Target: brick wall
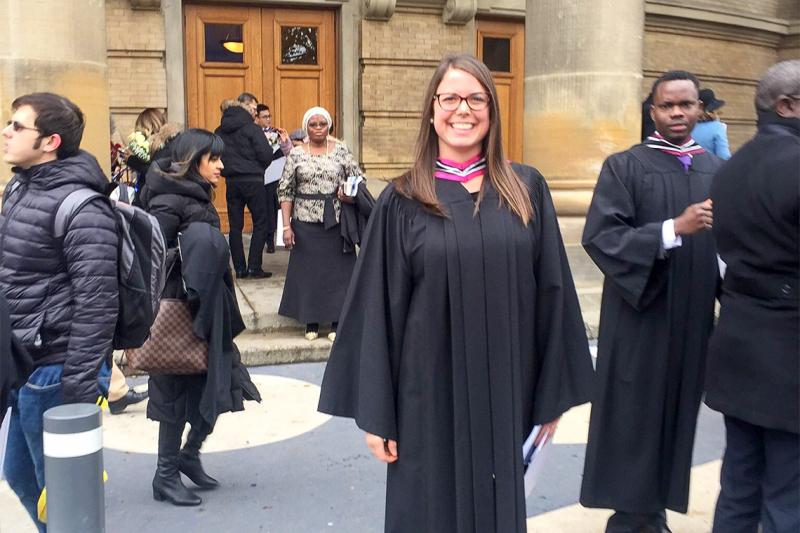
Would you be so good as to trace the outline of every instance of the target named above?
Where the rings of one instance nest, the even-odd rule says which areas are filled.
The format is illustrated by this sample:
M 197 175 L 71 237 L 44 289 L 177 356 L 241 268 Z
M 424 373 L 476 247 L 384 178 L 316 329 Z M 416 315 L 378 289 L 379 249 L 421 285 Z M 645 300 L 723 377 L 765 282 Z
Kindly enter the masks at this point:
M 163 18 L 159 10 L 135 10 L 131 9 L 129 0 L 106 0 L 109 95 L 111 111 L 120 135 L 124 138 L 132 131 L 135 120 L 140 111 L 147 107 L 166 108 L 166 74 L 164 62 L 165 39 Z
M 361 159 L 368 176 L 376 178 L 394 177 L 409 167 L 413 158 L 413 146 L 418 132 L 423 93 L 437 64 L 446 53 L 456 51 L 474 51 L 474 28 L 471 24 L 464 26 L 443 24 L 441 10 L 398 9 L 388 22 L 361 20 L 361 88 L 360 101 L 361 139 Z
M 770 66 L 779 60 L 778 47 L 782 40 L 779 35 L 740 27 L 648 15 L 646 19 L 642 95 L 646 97 L 655 78 L 666 70 L 680 69 L 690 71 L 699 77 L 702 87 L 712 88 L 718 98 L 726 101 L 726 105 L 720 110 L 721 119 L 728 124 L 728 135 L 732 150 L 738 148 L 755 133 L 756 118 L 753 101 L 757 81 Z M 757 3 L 766 11 L 781 7 L 779 1 L 769 0 Z

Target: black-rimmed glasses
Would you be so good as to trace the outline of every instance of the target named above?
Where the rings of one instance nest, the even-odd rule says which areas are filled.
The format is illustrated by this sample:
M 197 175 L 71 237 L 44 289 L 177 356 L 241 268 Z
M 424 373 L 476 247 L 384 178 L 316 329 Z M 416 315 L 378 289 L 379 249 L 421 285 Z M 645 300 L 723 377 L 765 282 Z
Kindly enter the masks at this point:
M 30 130 L 40 132 L 42 131 L 37 128 L 33 127 L 27 127 L 16 121 L 8 120 L 5 127 L 11 126 L 15 132 L 20 132 L 24 130 Z
M 469 108 L 474 111 L 479 111 L 484 110 L 489 106 L 491 99 L 488 93 L 481 92 L 471 94 L 465 97 L 455 93 L 445 93 L 435 94 L 434 98 L 439 104 L 442 109 L 446 111 L 454 111 L 460 107 L 462 101 L 466 101 Z

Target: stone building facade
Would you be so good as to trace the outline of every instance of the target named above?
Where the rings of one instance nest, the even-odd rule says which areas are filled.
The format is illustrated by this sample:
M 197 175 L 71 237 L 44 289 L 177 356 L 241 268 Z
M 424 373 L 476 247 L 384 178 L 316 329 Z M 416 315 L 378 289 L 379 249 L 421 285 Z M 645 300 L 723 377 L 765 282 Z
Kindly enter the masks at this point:
M 422 92 L 436 64 L 447 51 L 479 52 L 481 25 L 495 21 L 525 25 L 525 41 L 519 113 L 512 110 L 508 117 L 520 125 L 523 160 L 540 168 L 548 178 L 561 215 L 585 214 L 599 167 L 606 156 L 639 141 L 640 104 L 655 77 L 665 70 L 679 68 L 692 71 L 728 103 L 722 113 L 734 149 L 754 133 L 753 95 L 756 81 L 773 62 L 800 57 L 800 4 L 795 0 L 352 0 L 238 1 L 202 2 L 222 9 L 245 5 L 266 9 L 286 7 L 331 10 L 335 13 L 337 132 L 350 146 L 371 178 L 388 178 L 409 167 L 419 119 Z M 187 71 L 185 0 L 7 0 L 0 9 L 0 20 L 5 20 L 9 31 L 0 31 L 0 80 L 1 118 L 7 121 L 12 96 L 31 90 L 51 90 L 71 95 L 89 112 L 88 146 L 105 160 L 109 112 L 123 138 L 131 131 L 137 113 L 145 107 L 164 108 L 173 121 L 188 122 Z M 58 48 L 54 62 L 46 63 L 44 51 Z M 0 187 L 9 178 L 8 168 L 1 168 Z M 53 77 L 54 64 L 70 76 Z M 105 31 L 98 33 L 91 24 L 99 20 Z

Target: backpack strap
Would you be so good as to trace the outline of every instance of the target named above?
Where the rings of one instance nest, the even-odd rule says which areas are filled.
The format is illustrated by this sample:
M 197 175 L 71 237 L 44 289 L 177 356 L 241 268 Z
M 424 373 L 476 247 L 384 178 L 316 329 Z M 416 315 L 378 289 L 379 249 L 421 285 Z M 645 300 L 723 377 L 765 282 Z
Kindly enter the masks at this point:
M 54 220 L 54 229 L 53 233 L 56 239 L 64 239 L 70 222 L 80 209 L 90 201 L 97 197 L 105 198 L 105 196 L 94 190 L 87 188 L 82 188 L 73 191 L 66 196 L 58 206 Z
M 20 187 L 20 183 L 18 179 L 14 179 L 7 185 L 2 197 L 2 203 L 5 204 L 7 200 L 11 197 L 12 193 L 16 191 Z

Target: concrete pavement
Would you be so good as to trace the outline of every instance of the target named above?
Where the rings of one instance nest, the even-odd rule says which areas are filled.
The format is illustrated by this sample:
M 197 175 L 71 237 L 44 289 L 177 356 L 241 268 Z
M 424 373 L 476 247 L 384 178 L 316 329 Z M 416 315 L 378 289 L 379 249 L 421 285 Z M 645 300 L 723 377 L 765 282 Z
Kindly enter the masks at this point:
M 106 489 L 108 532 L 131 533 L 156 530 L 160 533 L 231 532 L 314 533 L 318 532 L 375 533 L 382 532 L 385 482 L 385 468 L 369 456 L 362 434 L 350 420 L 330 418 L 315 411 L 324 366 L 322 362 L 252 368 L 253 377 L 265 400 L 260 404 L 247 403 L 245 413 L 223 414 L 204 451 L 205 468 L 223 484 L 218 490 L 200 493 L 205 502 L 197 508 L 179 508 L 152 500 L 150 485 L 154 473 L 157 425 L 144 417 L 144 404 L 134 406 L 122 415 L 104 415 L 105 465 L 110 477 Z M 577 503 L 589 417 L 588 405 L 575 408 L 564 416 L 543 472 L 543 481 L 527 500 L 529 533 L 601 533 L 609 511 L 584 509 Z M 724 432 L 720 415 L 702 408 L 695 447 L 690 510 L 686 516 L 670 513 L 669 520 L 674 533 L 708 533 L 718 490 L 719 461 L 724 447 Z M 35 531 L 5 482 L 0 482 L 0 533 L 27 533 Z M 144 384 L 141 376 L 134 382 Z

